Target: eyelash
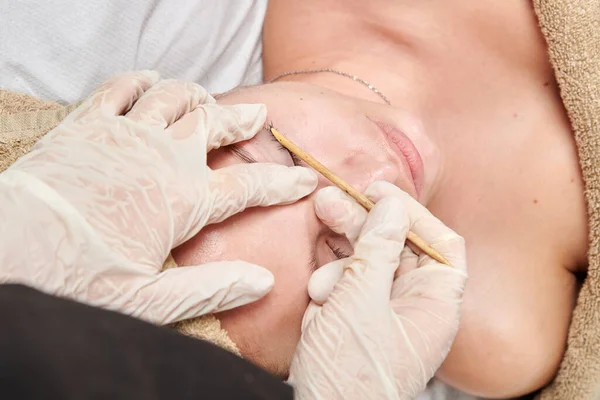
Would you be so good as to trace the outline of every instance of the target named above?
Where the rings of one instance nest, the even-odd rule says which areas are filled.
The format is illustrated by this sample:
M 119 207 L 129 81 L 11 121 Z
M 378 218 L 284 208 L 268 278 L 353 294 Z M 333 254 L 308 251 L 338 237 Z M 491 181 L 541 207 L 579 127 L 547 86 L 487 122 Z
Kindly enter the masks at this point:
M 345 252 L 344 250 L 337 246 L 328 242 L 327 244 L 337 260 L 338 260 L 350 257 L 351 255 Z M 318 265 L 316 252 L 315 253 L 311 255 L 310 263 L 310 267 L 312 271 L 316 271 L 320 266 Z
M 350 255 L 348 254 L 343 250 L 341 248 L 331 244 L 328 244 L 331 250 L 337 259 L 341 259 L 350 257 Z
M 287 153 L 288 153 L 292 160 L 294 166 L 298 166 L 301 165 L 301 159 L 291 152 L 284 146 L 271 134 L 268 136 L 278 145 L 278 149 Z

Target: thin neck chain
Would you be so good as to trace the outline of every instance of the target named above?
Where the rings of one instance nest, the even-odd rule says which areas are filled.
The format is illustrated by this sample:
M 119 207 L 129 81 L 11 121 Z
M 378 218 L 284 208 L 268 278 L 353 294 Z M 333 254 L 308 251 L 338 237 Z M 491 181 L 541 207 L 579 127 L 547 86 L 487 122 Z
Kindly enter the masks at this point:
M 268 82 L 274 82 L 283 77 L 292 75 L 307 74 L 326 72 L 335 74 L 349 78 L 364 85 L 378 95 L 386 104 L 391 105 L 390 100 L 380 91 L 371 84 L 355 75 L 336 70 L 329 68 L 321 68 L 317 69 L 310 69 L 290 71 L 279 74 Z

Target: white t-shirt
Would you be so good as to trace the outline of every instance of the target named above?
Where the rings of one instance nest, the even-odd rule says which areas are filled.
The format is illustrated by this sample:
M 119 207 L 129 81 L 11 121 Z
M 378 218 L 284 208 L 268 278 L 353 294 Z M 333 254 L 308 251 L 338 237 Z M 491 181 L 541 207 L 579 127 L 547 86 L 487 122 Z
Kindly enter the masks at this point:
M 252 84 L 260 82 L 262 75 L 261 52 L 261 34 L 267 0 L 1 0 L 0 4 L 0 87 L 47 99 L 71 103 L 86 97 L 93 89 L 112 75 L 130 70 L 149 69 L 159 70 L 162 76 L 183 79 L 200 83 L 211 92 L 223 92 L 241 84 Z

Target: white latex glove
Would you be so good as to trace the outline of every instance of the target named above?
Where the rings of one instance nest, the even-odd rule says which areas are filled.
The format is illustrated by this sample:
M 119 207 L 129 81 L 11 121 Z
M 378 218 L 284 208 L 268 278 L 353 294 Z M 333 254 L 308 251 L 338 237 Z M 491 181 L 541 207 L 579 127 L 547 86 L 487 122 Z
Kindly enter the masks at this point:
M 206 225 L 219 222 L 249 206 L 263 206 L 293 202 L 313 191 L 317 183 L 316 175 L 308 169 L 269 164 L 241 164 L 213 171 L 207 167 L 207 152 L 218 147 L 251 138 L 262 128 L 266 117 L 265 105 L 219 106 L 203 88 L 196 84 L 170 80 L 160 81 L 157 73 L 146 71 L 116 77 L 104 85 L 23 157 L 0 176 L 0 282 L 20 282 L 52 294 L 119 311 L 160 324 L 164 324 L 246 304 L 264 296 L 273 286 L 273 276 L 266 269 L 241 261 L 214 263 L 193 267 L 182 267 L 160 272 L 161 267 L 172 249 L 190 238 Z
M 377 203 L 369 214 L 337 188 L 329 187 L 318 192 L 315 202 L 317 215 L 336 232 L 345 234 L 354 246 L 354 256 L 324 266 L 314 273 L 309 284 L 309 293 L 313 299 L 304 317 L 302 334 L 291 368 L 290 381 L 295 387 L 298 399 L 410 399 L 421 392 L 447 355 L 458 328 L 460 302 L 467 279 L 464 241 L 407 194 L 391 184 L 378 182 L 370 186 L 365 194 Z M 427 256 L 417 256 L 404 242 L 409 228 L 440 252 L 453 266 L 443 265 Z

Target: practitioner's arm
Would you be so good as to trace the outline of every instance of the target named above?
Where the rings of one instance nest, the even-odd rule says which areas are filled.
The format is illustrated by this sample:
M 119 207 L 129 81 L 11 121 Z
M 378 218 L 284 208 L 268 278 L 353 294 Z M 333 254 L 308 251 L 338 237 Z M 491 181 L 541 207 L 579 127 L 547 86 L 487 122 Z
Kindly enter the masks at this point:
M 209 343 L 185 337 L 165 328 L 160 328 L 124 315 L 53 297 L 21 285 L 0 285 L 0 396 L 4 399 L 58 400 L 81 399 L 166 399 L 283 399 L 293 399 L 292 389 L 261 369 Z

